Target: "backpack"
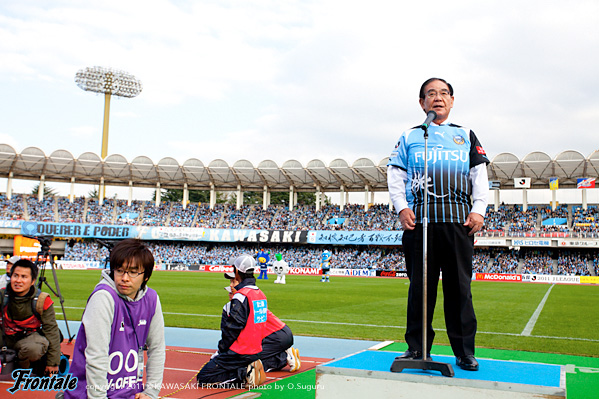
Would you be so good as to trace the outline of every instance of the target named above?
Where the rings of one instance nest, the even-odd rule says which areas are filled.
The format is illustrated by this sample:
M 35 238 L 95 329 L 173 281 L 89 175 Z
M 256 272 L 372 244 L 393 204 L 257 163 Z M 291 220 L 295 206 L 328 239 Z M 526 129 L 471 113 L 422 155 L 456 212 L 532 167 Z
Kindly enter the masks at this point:
M 41 317 L 43 313 L 44 309 L 43 309 L 45 301 L 49 294 L 45 292 L 42 292 L 40 288 L 37 288 L 35 295 L 31 303 L 32 307 L 32 313 L 37 319 L 41 321 Z M 0 289 L 0 295 L 2 298 L 1 314 L 0 317 L 3 317 L 6 306 L 8 306 L 9 298 L 8 289 Z

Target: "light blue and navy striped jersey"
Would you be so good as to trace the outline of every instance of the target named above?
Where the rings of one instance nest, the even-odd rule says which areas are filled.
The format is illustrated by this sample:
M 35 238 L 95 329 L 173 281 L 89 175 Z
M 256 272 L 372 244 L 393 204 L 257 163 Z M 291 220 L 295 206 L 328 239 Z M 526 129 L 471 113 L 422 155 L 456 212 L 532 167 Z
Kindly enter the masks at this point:
M 469 180 L 470 169 L 481 163 L 490 163 L 483 148 L 472 130 L 453 124 L 436 125 L 432 124 L 428 129 L 429 136 L 428 143 L 428 176 L 427 180 L 428 202 L 428 214 L 429 222 L 436 223 L 444 222 L 459 223 L 464 223 L 471 208 L 471 202 L 470 197 L 472 189 Z M 422 223 L 423 218 L 424 160 L 424 143 L 423 130 L 419 128 L 414 128 L 403 133 L 390 157 L 388 165 L 396 166 L 407 172 L 406 197 L 408 204 L 415 214 L 417 223 Z

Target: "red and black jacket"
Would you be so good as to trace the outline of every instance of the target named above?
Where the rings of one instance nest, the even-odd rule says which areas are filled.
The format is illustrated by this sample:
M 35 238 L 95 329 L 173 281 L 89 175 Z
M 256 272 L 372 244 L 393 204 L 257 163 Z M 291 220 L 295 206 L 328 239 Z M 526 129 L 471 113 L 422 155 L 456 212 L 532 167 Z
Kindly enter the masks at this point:
M 267 302 L 266 297 L 259 288 L 255 286 L 255 278 L 244 279 L 236 288 L 237 292 L 231 301 L 229 311 L 229 316 L 221 321 L 221 329 L 222 337 L 218 345 L 219 354 L 230 350 L 243 355 L 252 355 L 261 352 L 267 318 Z

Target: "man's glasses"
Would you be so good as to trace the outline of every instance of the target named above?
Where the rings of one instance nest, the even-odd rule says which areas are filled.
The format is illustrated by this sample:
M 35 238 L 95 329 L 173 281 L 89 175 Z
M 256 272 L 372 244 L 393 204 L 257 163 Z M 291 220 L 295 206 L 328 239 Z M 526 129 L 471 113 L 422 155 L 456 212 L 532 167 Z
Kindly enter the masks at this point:
M 130 278 L 135 278 L 145 273 L 142 271 L 140 272 L 135 269 L 127 271 L 122 269 L 117 269 L 113 271 L 115 272 L 115 274 L 120 277 L 124 275 L 124 274 L 128 274 Z
M 442 90 L 439 92 L 438 92 L 435 90 L 428 90 L 430 91 L 426 92 L 426 97 L 430 99 L 432 99 L 439 95 L 446 98 L 451 96 L 450 92 L 447 90 Z

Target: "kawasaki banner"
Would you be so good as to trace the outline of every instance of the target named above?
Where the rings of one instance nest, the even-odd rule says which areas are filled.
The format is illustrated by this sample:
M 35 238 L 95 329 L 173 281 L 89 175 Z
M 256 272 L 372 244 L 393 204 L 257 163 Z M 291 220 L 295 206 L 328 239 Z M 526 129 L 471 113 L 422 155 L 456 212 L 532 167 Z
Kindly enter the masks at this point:
M 89 238 L 112 239 L 136 238 L 144 240 L 156 240 L 206 242 L 236 242 L 284 244 L 304 243 L 317 244 L 365 245 L 401 245 L 402 231 L 313 231 L 279 230 L 229 229 L 196 228 L 184 227 L 164 227 L 142 226 L 85 224 L 81 223 L 60 223 L 24 221 L 21 225 L 21 234 L 29 236 L 45 235 L 66 238 Z

